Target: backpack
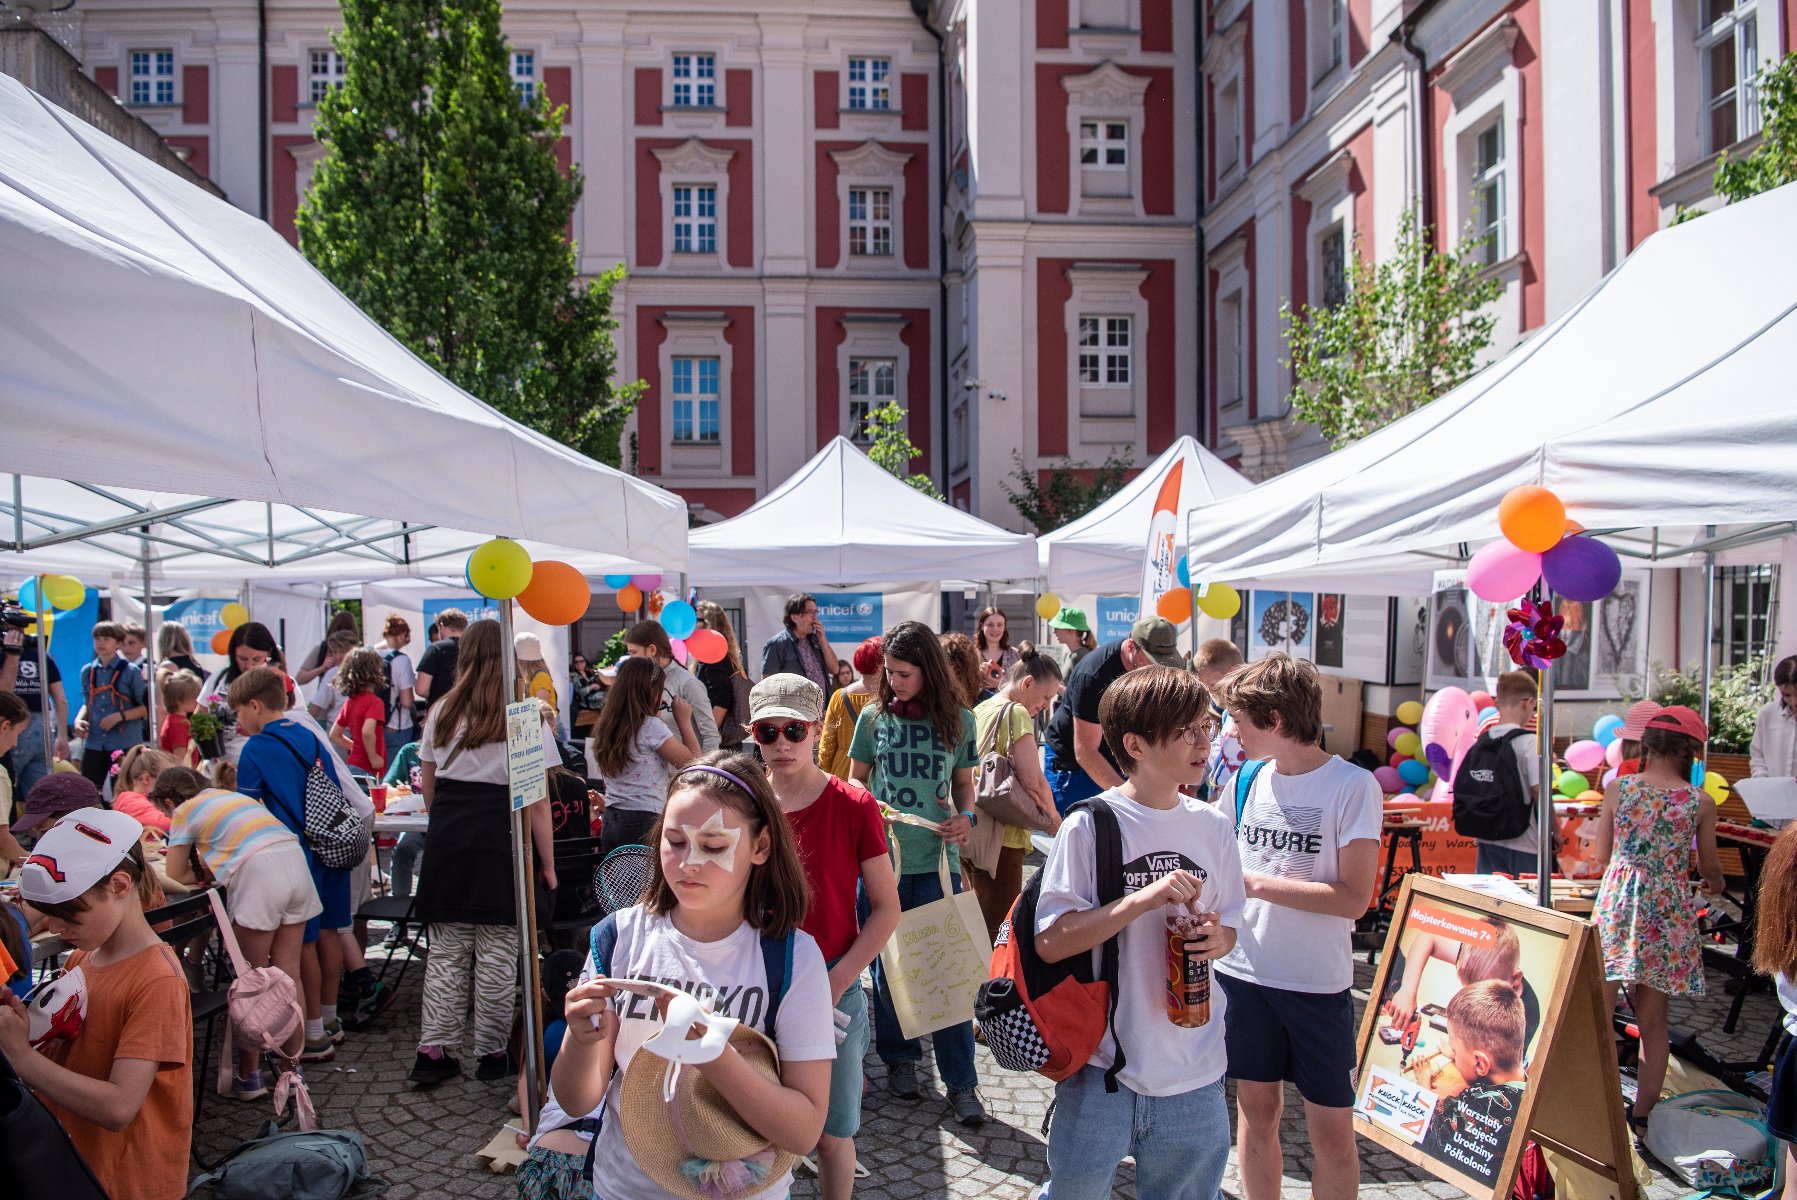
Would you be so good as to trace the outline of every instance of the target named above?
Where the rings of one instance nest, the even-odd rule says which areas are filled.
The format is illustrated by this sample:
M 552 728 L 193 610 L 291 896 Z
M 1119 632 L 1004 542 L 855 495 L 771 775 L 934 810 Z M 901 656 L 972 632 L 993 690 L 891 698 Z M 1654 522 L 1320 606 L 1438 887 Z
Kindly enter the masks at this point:
M 394 693 L 391 665 L 394 658 L 401 651 L 390 648 L 381 652 L 382 672 L 382 684 L 379 692 L 383 705 L 382 728 L 386 728 L 397 706 L 397 699 Z
M 222 944 L 231 960 L 234 976 L 227 993 L 225 1043 L 258 1054 L 284 1055 L 284 1046 L 304 1024 L 304 1012 L 299 999 L 296 981 L 274 966 L 251 967 L 243 955 L 217 887 L 207 891 L 218 924 Z M 287 1095 L 293 1093 L 299 1130 L 310 1131 L 316 1127 L 315 1114 L 303 1079 L 289 1066 L 281 1074 L 275 1091 L 277 1116 L 284 1108 Z M 230 1095 L 235 1057 L 227 1053 L 220 1055 L 217 1089 L 220 1095 Z
M 1479 735 L 1454 776 L 1452 814 L 1454 829 L 1461 836 L 1488 841 L 1499 841 L 1518 837 L 1528 829 L 1533 811 L 1528 792 L 1517 768 L 1511 742 L 1525 733 L 1520 727 L 1500 736 L 1489 730 Z
M 192 1182 L 187 1195 L 209 1183 L 220 1200 L 341 1200 L 366 1182 L 374 1189 L 369 1196 L 385 1191 L 390 1184 L 370 1173 L 361 1136 L 353 1131 L 338 1130 L 280 1133 L 276 1121 L 265 1121 L 256 1136 L 240 1144 Z
M 1104 1076 L 1107 1093 L 1117 1091 L 1116 1077 L 1127 1062 L 1114 1022 L 1118 996 L 1119 941 L 1115 936 L 1102 943 L 1098 975 L 1094 977 L 1089 952 L 1076 953 L 1054 964 L 1041 959 L 1034 944 L 1042 875 L 1039 870 L 1021 890 L 995 940 L 990 976 L 976 992 L 974 1018 L 998 1064 L 1008 1070 L 1037 1072 L 1059 1083 L 1085 1066 L 1109 1030 L 1116 1048 L 1115 1060 Z M 1093 821 L 1098 905 L 1110 904 L 1124 896 L 1121 830 L 1108 801 L 1095 796 L 1073 806 L 1068 812 L 1088 811 Z
M 369 854 L 370 836 L 361 816 L 348 800 L 341 787 L 324 772 L 321 757 L 315 754 L 309 765 L 299 750 L 278 735 L 269 734 L 298 759 L 306 770 L 302 823 L 305 842 L 326 868 L 348 869 L 359 865 Z
M 1249 796 L 1256 779 L 1269 760 L 1250 760 L 1243 763 L 1233 781 L 1233 787 L 1235 807 L 1234 824 L 1238 829 Z
M 1737 1196 L 1777 1186 L 1782 1154 L 1779 1144 L 1764 1122 L 1759 1103 L 1724 1088 L 1681 1093 L 1657 1102 L 1651 1113 L 1643 1142 L 1649 1153 L 1686 1184 L 1701 1189 L 1718 1189 Z

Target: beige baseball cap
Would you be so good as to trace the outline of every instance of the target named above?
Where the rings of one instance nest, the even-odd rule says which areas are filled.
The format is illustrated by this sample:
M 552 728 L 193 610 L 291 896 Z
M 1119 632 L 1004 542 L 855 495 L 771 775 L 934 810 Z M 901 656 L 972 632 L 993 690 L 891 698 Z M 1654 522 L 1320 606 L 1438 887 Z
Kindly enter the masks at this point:
M 1178 647 L 1176 627 L 1167 619 L 1156 616 L 1141 618 L 1134 623 L 1131 630 L 1131 639 L 1154 660 L 1161 665 L 1176 669 L 1185 669 L 1185 661 Z
M 750 721 L 783 717 L 814 723 L 822 720 L 824 701 L 822 690 L 810 679 L 794 673 L 777 673 L 764 678 L 750 690 Z

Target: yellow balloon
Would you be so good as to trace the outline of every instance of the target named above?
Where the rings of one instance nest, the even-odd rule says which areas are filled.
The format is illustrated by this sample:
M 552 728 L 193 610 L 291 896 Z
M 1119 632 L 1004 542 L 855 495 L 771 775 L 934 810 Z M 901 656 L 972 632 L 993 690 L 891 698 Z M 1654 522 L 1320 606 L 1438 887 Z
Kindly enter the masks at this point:
M 1709 794 L 1719 803 L 1725 800 L 1729 794 L 1730 787 L 1728 780 L 1716 772 L 1706 770 L 1703 781 L 1703 790 Z
M 1393 747 L 1397 753 L 1410 757 L 1416 757 L 1422 748 L 1419 736 L 1413 732 L 1406 732 L 1401 734 L 1394 740 Z
M 240 603 L 236 602 L 229 602 L 220 609 L 219 619 L 226 629 L 234 629 L 250 621 L 247 609 Z
M 529 585 L 533 571 L 533 565 L 527 551 L 517 542 L 507 538 L 495 538 L 474 549 L 468 563 L 468 578 L 477 592 L 490 599 L 503 600 L 515 597 Z
M 1036 601 L 1035 610 L 1039 617 L 1045 620 L 1051 620 L 1061 611 L 1062 603 L 1059 597 L 1052 593 L 1044 593 Z
M 50 575 L 43 578 L 43 589 L 45 601 L 52 608 L 65 611 L 79 608 L 86 598 L 86 587 L 79 579 L 68 575 Z
M 1420 702 L 1412 700 L 1404 702 L 1397 707 L 1396 714 L 1398 721 L 1404 725 L 1414 727 L 1420 722 L 1424 714 L 1424 707 Z
M 1198 588 L 1197 599 L 1198 608 L 1205 614 L 1214 618 L 1225 620 L 1232 618 L 1241 608 L 1241 596 L 1232 586 L 1225 583 L 1209 583 Z

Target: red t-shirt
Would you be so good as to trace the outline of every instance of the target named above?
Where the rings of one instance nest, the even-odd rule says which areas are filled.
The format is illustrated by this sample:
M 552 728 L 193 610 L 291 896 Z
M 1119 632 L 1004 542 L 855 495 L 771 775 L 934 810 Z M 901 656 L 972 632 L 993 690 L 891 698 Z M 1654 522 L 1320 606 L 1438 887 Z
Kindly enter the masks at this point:
M 836 961 L 849 949 L 860 932 L 855 908 L 861 861 L 889 853 L 882 817 L 871 795 L 831 776 L 819 797 L 802 810 L 787 813 L 812 894 L 808 914 L 800 926 L 815 939 L 827 963 Z
M 377 745 L 384 736 L 384 705 L 379 695 L 373 692 L 365 692 L 349 698 L 336 719 L 336 724 L 344 728 L 351 743 L 351 748 L 345 759 L 350 765 L 372 773 L 377 769 L 369 759 L 362 735 L 365 722 L 372 720 L 377 724 Z

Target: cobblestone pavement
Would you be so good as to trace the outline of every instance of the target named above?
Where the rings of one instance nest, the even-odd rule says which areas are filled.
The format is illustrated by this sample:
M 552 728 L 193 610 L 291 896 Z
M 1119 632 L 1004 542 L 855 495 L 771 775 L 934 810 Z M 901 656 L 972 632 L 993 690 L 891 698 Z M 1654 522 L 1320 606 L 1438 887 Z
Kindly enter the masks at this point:
M 391 1200 L 446 1196 L 479 1200 L 515 1196 L 512 1177 L 492 1175 L 474 1155 L 510 1117 L 506 1108 L 513 1084 L 475 1082 L 469 1057 L 463 1056 L 469 1075 L 427 1091 L 414 1091 L 407 1081 L 415 1046 L 423 971 L 421 962 L 408 970 L 400 999 L 371 1029 L 348 1037 L 333 1062 L 311 1066 L 309 1076 L 322 1125 L 360 1130 L 367 1142 L 373 1169 L 392 1183 Z M 978 1046 L 981 1091 L 992 1116 L 982 1129 L 967 1131 L 953 1123 L 927 1057 L 920 1075 L 926 1095 L 918 1102 L 893 1101 L 884 1094 L 884 1068 L 873 1054 L 867 1060 L 869 1091 L 858 1148 L 871 1174 L 856 1194 L 874 1200 L 951 1196 L 1019 1200 L 1033 1196 L 1045 1177 L 1045 1143 L 1039 1129 L 1053 1088 L 1042 1077 L 1005 1072 Z M 1704 1047 L 1724 1058 L 1750 1058 L 1757 1052 L 1777 1013 L 1776 1000 L 1765 986 L 1751 994 L 1734 1037 L 1720 1032 L 1730 998 L 1723 993 L 1723 976 L 1711 971 L 1707 998 L 1673 1003 L 1673 1025 L 1697 1030 Z M 1375 1200 L 1446 1200 L 1462 1193 L 1361 1138 L 1362 1196 Z M 208 1163 L 254 1131 L 267 1114 L 266 1100 L 247 1105 L 209 1094 L 196 1133 L 196 1155 Z M 1285 1128 L 1285 1197 L 1308 1197 L 1312 1160 L 1297 1095 L 1289 1087 Z M 1671 1200 L 1690 1191 L 1656 1168 L 1650 1200 Z M 1127 1161 L 1118 1173 L 1116 1196 L 1136 1198 L 1133 1170 Z M 1373 974 L 1360 954 L 1356 969 L 1356 1000 L 1363 1003 Z M 1240 1195 L 1233 1151 L 1222 1188 L 1231 1197 Z M 793 1197 L 816 1197 L 815 1183 L 801 1172 Z

